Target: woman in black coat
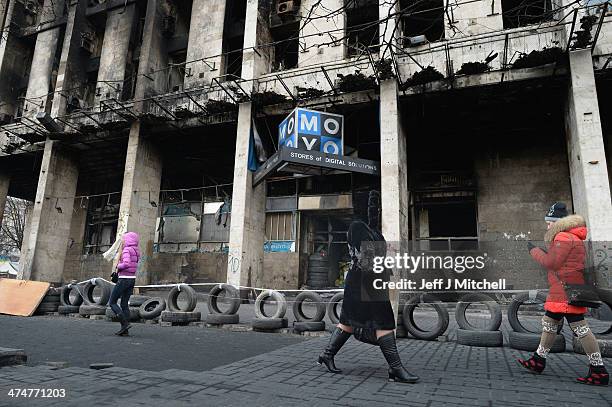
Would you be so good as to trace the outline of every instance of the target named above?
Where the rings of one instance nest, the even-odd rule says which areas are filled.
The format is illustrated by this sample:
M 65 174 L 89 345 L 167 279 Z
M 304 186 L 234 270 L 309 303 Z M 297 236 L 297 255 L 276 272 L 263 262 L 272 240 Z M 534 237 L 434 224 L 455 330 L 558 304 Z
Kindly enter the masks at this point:
M 380 274 L 374 274 L 371 266 L 373 256 L 386 256 L 385 240 L 380 230 L 380 194 L 376 191 L 371 191 L 368 198 L 368 223 L 358 220 L 351 223 L 347 236 L 351 264 L 346 277 L 343 304 L 339 323 L 333 332 L 328 345 L 318 359 L 318 364 L 324 364 L 331 373 L 342 373 L 335 365 L 333 358 L 352 334 L 360 341 L 380 346 L 382 352 L 389 365 L 388 375 L 390 380 L 406 383 L 414 383 L 418 381 L 419 377 L 408 372 L 403 366 L 397 350 L 394 331 L 396 327 L 393 313 L 387 290 L 374 289 L 373 280 L 381 278 L 388 279 L 388 273 Z

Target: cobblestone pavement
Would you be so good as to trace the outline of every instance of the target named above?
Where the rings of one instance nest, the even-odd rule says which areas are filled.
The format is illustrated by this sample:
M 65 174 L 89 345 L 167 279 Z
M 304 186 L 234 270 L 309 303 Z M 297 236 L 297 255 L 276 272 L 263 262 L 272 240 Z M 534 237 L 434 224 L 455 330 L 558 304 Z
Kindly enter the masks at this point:
M 398 346 L 406 367 L 422 376 L 421 383 L 410 385 L 388 382 L 386 378 L 386 364 L 378 348 L 351 339 L 336 357 L 338 366 L 344 369 L 344 374 L 331 375 L 315 363 L 316 357 L 328 340 L 324 337 L 302 342 L 202 372 L 173 369 L 156 372 L 115 367 L 99 371 L 74 367 L 57 370 L 44 366 L 21 366 L 0 368 L 0 406 L 189 406 L 193 405 L 214 406 L 387 406 L 391 405 L 426 406 L 612 406 L 612 387 L 600 388 L 578 384 L 573 380 L 587 370 L 586 357 L 572 353 L 552 354 L 544 375 L 535 376 L 523 371 L 513 360 L 528 353 L 506 348 L 480 348 L 458 345 L 454 342 L 432 342 L 413 340 L 399 340 Z M 7 395 L 10 388 L 64 388 L 67 396 L 61 399 L 10 399 Z M 236 331 L 233 335 L 245 334 Z

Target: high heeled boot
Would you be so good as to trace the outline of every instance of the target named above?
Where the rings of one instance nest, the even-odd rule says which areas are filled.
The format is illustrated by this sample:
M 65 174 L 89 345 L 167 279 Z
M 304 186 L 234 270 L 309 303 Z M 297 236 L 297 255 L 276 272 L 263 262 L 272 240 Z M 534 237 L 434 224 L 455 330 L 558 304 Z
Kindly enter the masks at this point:
M 318 360 L 318 365 L 324 364 L 330 373 L 341 373 L 342 371 L 336 367 L 334 361 L 334 357 L 340 349 L 352 335 L 345 331 L 338 327 L 337 326 L 332 333 L 328 345 L 323 352 L 319 355 Z
M 388 374 L 390 380 L 403 383 L 416 383 L 419 379 L 419 377 L 411 373 L 405 369 L 402 363 L 397 349 L 394 331 L 378 338 L 378 343 L 383 354 L 389 366 Z

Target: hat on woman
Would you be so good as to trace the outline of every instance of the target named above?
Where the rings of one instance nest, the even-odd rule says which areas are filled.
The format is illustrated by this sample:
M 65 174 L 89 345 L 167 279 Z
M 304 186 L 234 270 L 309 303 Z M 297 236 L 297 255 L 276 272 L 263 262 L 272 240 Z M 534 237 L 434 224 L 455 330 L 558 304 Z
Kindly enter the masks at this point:
M 565 203 L 561 202 L 556 202 L 550 207 L 549 211 L 545 217 L 545 221 L 555 222 L 564 217 L 568 216 L 568 212 Z

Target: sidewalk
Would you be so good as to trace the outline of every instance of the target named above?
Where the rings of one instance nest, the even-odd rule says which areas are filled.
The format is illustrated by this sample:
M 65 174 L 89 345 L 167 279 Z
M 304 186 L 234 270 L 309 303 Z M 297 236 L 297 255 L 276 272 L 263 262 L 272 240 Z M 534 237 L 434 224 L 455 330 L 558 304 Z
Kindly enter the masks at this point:
M 413 385 L 388 382 L 386 378 L 386 363 L 377 347 L 350 340 L 336 357 L 337 365 L 345 371 L 340 375 L 330 374 L 315 363 L 317 355 L 327 342 L 326 337 L 313 339 L 202 372 L 173 369 L 157 372 L 119 368 L 112 368 L 99 371 L 82 368 L 52 370 L 45 366 L 19 366 L 0 369 L 0 406 L 42 405 L 47 406 L 227 406 L 385 406 L 394 405 L 417 406 L 605 406 L 612 405 L 612 387 L 600 388 L 575 383 L 575 377 L 586 373 L 587 363 L 585 356 L 568 353 L 550 355 L 548 368 L 542 376 L 535 376 L 523 371 L 513 360 L 528 353 L 506 348 L 480 348 L 458 345 L 454 342 L 432 342 L 413 340 L 399 340 L 398 346 L 406 367 L 422 376 L 421 382 Z M 14 388 L 64 388 L 67 396 L 62 399 L 8 399 L 7 390 Z M 205 347 L 196 351 L 207 352 Z

